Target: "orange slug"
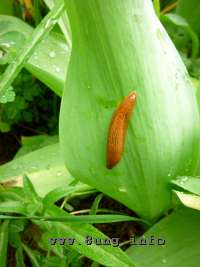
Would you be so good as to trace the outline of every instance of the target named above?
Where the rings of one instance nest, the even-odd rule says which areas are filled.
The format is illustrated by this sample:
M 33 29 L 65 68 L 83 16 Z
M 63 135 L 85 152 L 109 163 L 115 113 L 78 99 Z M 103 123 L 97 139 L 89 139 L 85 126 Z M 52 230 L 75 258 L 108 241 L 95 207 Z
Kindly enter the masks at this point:
M 120 160 L 121 159 L 124 148 L 125 138 L 129 120 L 136 101 L 136 92 L 132 91 L 123 101 L 117 108 L 114 113 L 111 122 L 108 134 L 107 147 L 107 167 L 108 169 L 112 169 Z

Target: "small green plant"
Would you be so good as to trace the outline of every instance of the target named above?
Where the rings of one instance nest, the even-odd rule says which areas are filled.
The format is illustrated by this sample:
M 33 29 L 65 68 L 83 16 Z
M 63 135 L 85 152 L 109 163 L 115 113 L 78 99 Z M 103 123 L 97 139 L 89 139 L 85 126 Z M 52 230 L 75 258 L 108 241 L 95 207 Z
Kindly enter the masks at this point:
M 58 124 L 58 118 L 59 98 L 54 94 L 50 92 L 48 88 L 34 78 L 31 74 L 24 70 L 20 74 L 14 82 L 13 86 L 15 93 L 15 100 L 4 104 L 0 104 L 0 131 L 5 132 L 10 131 L 13 125 L 18 125 L 23 128 L 32 128 L 29 133 L 36 133 L 41 132 L 53 134 L 57 134 Z

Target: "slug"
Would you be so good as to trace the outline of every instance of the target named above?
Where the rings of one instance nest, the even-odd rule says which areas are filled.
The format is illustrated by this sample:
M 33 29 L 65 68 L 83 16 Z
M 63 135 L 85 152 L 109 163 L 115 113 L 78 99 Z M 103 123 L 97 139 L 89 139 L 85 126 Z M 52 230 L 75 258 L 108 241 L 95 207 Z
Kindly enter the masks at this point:
M 135 104 L 136 100 L 136 92 L 132 91 L 123 101 L 116 109 L 113 115 L 110 126 L 108 134 L 107 145 L 107 167 L 108 169 L 112 169 L 120 160 L 122 156 L 124 148 L 125 138 L 129 120 Z

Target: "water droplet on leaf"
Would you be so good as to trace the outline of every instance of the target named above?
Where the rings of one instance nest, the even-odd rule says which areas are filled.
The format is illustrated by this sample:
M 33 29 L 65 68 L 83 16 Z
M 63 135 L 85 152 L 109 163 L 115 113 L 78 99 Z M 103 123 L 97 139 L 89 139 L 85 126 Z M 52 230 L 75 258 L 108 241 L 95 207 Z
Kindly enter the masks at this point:
M 59 170 L 57 173 L 57 176 L 61 176 L 62 174 L 61 170 L 60 172 Z
M 60 68 L 58 67 L 55 68 L 55 69 L 58 74 L 60 72 Z
M 127 192 L 127 189 L 124 187 L 120 187 L 118 188 L 120 192 Z
M 167 263 L 167 261 L 164 257 L 164 259 L 162 259 L 162 263 L 165 264 Z
M 49 53 L 49 57 L 54 58 L 56 55 L 57 54 L 53 51 L 52 51 Z

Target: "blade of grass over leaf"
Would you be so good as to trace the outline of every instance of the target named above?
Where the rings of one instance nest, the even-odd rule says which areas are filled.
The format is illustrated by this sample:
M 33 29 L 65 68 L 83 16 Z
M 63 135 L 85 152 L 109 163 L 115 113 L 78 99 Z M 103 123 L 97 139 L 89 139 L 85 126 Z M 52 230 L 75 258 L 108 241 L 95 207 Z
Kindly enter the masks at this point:
M 61 16 L 61 17 L 58 22 L 67 42 L 68 45 L 71 49 L 71 32 L 68 18 L 66 10 Z M 44 0 L 44 1 L 49 8 L 52 9 L 55 4 L 56 4 L 57 0 Z
M 85 192 L 88 193 L 92 190 L 89 186 L 83 184 L 79 184 L 75 186 L 72 186 L 66 185 L 66 187 L 61 186 L 63 187 L 56 188 L 48 193 L 43 199 L 43 201 L 44 205 L 48 205 L 52 204 L 60 199 L 64 197 L 69 198 L 73 196 L 76 196 L 77 194 Z
M 47 15 L 37 27 L 30 38 L 19 52 L 14 60 L 9 64 L 1 78 L 0 83 L 0 100 L 6 101 L 5 96 L 7 91 L 9 90 L 10 86 L 20 71 L 24 66 L 25 62 L 28 60 L 35 48 L 38 43 L 47 35 L 57 22 L 58 19 L 62 13 L 64 9 L 64 3 L 59 1 L 55 6 Z
M 52 32 L 35 47 L 34 52 L 24 66 L 27 70 L 31 72 L 36 78 L 40 80 L 45 84 L 58 95 L 62 97 L 62 93 L 64 86 L 64 82 L 68 66 L 68 63 L 71 49 L 68 47 L 64 38 L 61 34 L 56 34 Z M 0 63 L 4 63 L 5 59 L 7 59 L 6 63 L 11 62 L 24 44 L 29 39 L 33 32 L 33 28 L 18 18 L 9 16 L 1 15 L 0 18 L 0 46 L 6 53 L 4 57 L 0 59 Z M 55 71 L 55 68 L 60 69 L 60 72 Z
M 85 223 L 92 223 L 90 224 L 97 223 L 110 223 L 126 221 L 135 221 L 143 223 L 147 225 L 149 225 L 151 224 L 147 221 L 134 217 L 132 217 L 124 215 L 78 215 L 75 216 L 73 215 L 67 215 L 63 217 L 62 216 L 58 217 L 42 216 L 16 216 L 0 215 L 0 219 L 9 219 L 22 220 L 27 219 L 32 220 L 51 221 L 57 221 L 71 223 L 76 223 L 80 224 Z

